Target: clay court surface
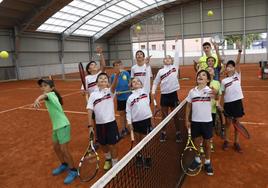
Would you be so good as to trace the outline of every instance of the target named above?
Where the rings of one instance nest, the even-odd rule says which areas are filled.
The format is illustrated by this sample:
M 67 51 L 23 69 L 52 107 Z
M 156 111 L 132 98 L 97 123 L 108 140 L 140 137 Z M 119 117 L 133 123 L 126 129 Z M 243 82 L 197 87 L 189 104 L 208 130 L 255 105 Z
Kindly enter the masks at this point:
M 41 92 L 37 86 L 35 80 L 28 81 L 17 81 L 4 83 L 0 83 L 0 125 L 1 129 L 0 134 L 0 169 L 0 187 L 6 188 L 27 187 L 36 187 L 40 188 L 55 187 L 64 187 L 63 181 L 66 175 L 66 173 L 56 177 L 51 176 L 51 170 L 56 167 L 59 163 L 53 150 L 51 137 L 52 127 L 48 114 L 43 105 L 41 110 L 36 111 L 29 106 Z M 223 141 L 219 138 L 215 137 L 216 152 L 212 156 L 212 163 L 214 167 L 215 175 L 209 178 L 203 171 L 196 177 L 187 177 L 182 187 L 217 187 L 232 188 L 230 187 L 261 188 L 268 187 L 268 159 L 267 139 L 268 137 L 268 80 L 260 80 L 257 78 L 258 64 L 251 64 L 249 65 L 242 65 L 242 83 L 244 95 L 244 106 L 246 114 L 242 120 L 252 136 L 250 140 L 241 139 L 241 145 L 244 151 L 244 154 L 238 154 L 231 148 L 227 151 L 221 151 L 221 145 Z M 64 109 L 71 123 L 72 129 L 72 139 L 70 145 L 71 152 L 77 165 L 88 143 L 87 116 L 85 106 L 85 101 L 81 94 L 79 89 L 81 85 L 80 81 L 66 81 L 56 80 L 55 83 L 57 88 L 64 98 Z M 184 80 L 180 81 L 181 87 L 179 94 L 180 100 L 184 99 L 188 92 L 194 85 L 194 72 L 192 66 L 183 66 L 181 70 L 182 77 L 189 77 L 191 80 Z M 124 138 L 118 143 L 119 148 L 120 158 L 128 151 L 130 142 L 128 138 Z M 81 183 L 78 178 L 69 187 L 88 187 L 104 173 L 102 168 L 95 179 L 88 183 Z M 102 152 L 98 150 L 101 157 L 101 168 L 102 166 L 104 157 Z M 165 178 L 165 173 L 164 175 L 158 178 Z

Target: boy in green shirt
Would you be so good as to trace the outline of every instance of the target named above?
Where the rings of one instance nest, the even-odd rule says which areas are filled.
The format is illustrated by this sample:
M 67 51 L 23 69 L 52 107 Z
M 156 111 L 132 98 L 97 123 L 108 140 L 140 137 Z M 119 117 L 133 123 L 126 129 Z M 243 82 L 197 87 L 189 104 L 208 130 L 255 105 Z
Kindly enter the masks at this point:
M 33 105 L 36 109 L 40 107 L 40 101 L 44 100 L 50 116 L 52 123 L 53 131 L 52 135 L 53 143 L 54 150 L 57 156 L 61 163 L 59 167 L 53 170 L 52 175 L 58 175 L 67 170 L 70 169 L 68 174 L 64 181 L 65 184 L 71 184 L 78 175 L 76 168 L 75 169 L 73 159 L 68 149 L 68 144 L 70 140 L 70 123 L 64 113 L 62 106 L 63 102 L 62 103 L 62 98 L 59 93 L 55 89 L 54 82 L 51 80 L 47 80 L 39 79 L 38 84 L 41 88 L 45 94 L 40 95 L 35 101 Z

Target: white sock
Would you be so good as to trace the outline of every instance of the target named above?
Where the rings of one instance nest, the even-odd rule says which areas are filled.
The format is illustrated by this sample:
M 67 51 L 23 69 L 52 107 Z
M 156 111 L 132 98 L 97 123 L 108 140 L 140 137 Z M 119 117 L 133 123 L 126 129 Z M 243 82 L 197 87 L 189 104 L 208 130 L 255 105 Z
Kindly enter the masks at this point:
M 114 159 L 112 159 L 112 166 L 114 166 L 118 161 L 118 159 L 116 158 Z
M 205 164 L 210 164 L 211 160 L 210 162 L 210 159 L 205 159 Z
M 200 157 L 195 157 L 196 162 L 201 163 L 201 161 Z
M 105 158 L 109 160 L 111 159 L 111 153 L 109 151 L 108 153 L 104 153 Z

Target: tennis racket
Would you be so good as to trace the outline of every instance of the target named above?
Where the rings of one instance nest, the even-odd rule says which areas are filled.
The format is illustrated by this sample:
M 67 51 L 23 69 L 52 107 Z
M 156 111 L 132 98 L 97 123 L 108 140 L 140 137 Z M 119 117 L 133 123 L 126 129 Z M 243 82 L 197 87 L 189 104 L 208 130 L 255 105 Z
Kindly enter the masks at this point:
M 186 146 L 182 154 L 181 155 L 180 164 L 181 162 L 181 167 L 184 173 L 188 175 L 189 176 L 194 176 L 198 175 L 202 168 L 202 163 L 195 169 L 190 169 L 191 164 L 194 162 L 195 158 L 195 157 L 199 157 L 201 156 L 198 150 L 195 146 L 191 138 L 191 130 L 192 129 L 188 128 L 188 137 L 187 141 Z
M 227 113 L 224 111 L 222 111 L 227 118 L 231 119 L 232 123 L 234 127 L 244 138 L 249 139 L 250 139 L 250 135 L 248 131 L 243 124 L 242 124 L 238 121 L 237 120 L 237 119 L 231 116 Z
M 211 37 L 211 42 L 214 43 L 215 43 L 220 46 L 224 44 L 225 40 L 222 36 L 216 34 Z
M 80 75 L 80 78 L 84 89 L 86 92 L 87 86 L 86 88 L 85 77 L 85 73 L 84 68 L 82 63 L 80 62 L 78 66 Z
M 119 95 L 128 93 L 132 93 L 132 90 L 127 90 L 125 91 L 116 91 L 116 95 Z
M 215 127 L 214 127 L 216 135 L 222 137 L 220 138 L 224 139 L 224 133 L 225 135 L 224 128 L 223 119 L 221 111 L 220 111 L 218 108 L 216 112 L 215 123 Z
M 96 175 L 98 171 L 99 167 L 99 156 L 94 147 L 93 140 L 94 142 L 94 132 L 93 130 L 89 130 L 89 144 L 86 151 L 80 161 L 78 168 L 78 175 L 81 181 L 83 182 L 87 182 L 93 179 Z
M 154 105 L 153 110 L 153 116 L 152 118 L 153 122 L 152 120 L 153 126 L 154 127 L 155 127 L 160 123 L 162 118 L 161 114 L 161 110 L 157 107 L 157 103 L 155 99 L 153 101 Z

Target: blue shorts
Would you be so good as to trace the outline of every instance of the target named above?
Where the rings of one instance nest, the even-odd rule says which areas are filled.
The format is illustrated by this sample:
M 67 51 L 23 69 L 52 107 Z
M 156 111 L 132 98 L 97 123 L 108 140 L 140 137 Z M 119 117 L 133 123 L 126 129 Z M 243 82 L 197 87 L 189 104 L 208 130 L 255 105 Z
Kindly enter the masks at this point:
M 212 138 L 213 136 L 213 121 L 209 122 L 191 122 L 191 135 L 193 139 L 198 137 L 201 136 L 202 136 L 204 140 L 205 139 L 207 140 Z
M 99 142 L 102 145 L 115 145 L 119 140 L 119 134 L 117 125 L 116 121 L 112 121 L 104 124 L 96 124 L 96 128 L 98 144 Z

